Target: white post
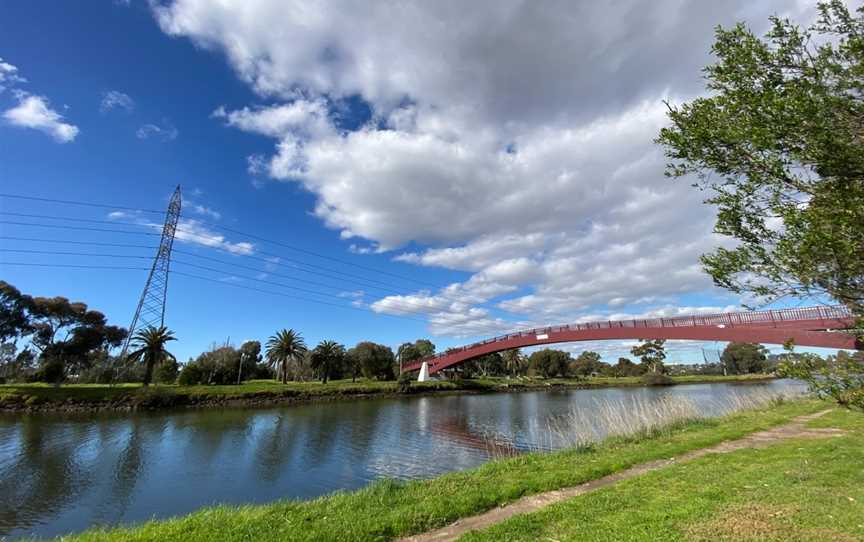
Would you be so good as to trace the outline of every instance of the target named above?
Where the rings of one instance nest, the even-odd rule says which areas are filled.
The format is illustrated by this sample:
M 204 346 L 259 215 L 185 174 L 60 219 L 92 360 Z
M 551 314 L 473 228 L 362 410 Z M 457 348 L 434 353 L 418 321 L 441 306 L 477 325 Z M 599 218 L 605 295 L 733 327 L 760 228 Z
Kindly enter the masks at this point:
M 418 382 L 425 382 L 429 380 L 429 375 L 428 364 L 425 360 L 421 366 L 421 368 L 418 377 Z

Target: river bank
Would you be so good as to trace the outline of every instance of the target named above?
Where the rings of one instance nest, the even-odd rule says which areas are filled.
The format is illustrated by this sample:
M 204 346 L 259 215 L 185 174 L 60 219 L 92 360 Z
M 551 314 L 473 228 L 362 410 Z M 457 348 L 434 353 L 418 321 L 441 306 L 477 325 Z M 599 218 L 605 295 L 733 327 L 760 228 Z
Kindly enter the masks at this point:
M 519 515 L 486 530 L 468 534 L 472 540 L 559 539 L 589 540 L 660 539 L 730 540 L 751 537 L 762 539 L 821 539 L 856 540 L 864 536 L 864 473 L 858 467 L 864 440 L 863 414 L 834 408 L 825 415 L 806 423 L 806 427 L 830 427 L 840 429 L 842 436 L 822 440 L 795 438 L 757 448 L 734 450 L 657 470 L 590 494 L 572 498 L 533 513 Z M 775 402 L 767 407 L 739 412 L 722 418 L 690 421 L 633 436 L 611 438 L 595 445 L 548 453 L 531 453 L 493 461 L 479 467 L 422 481 L 402 482 L 381 480 L 357 492 L 340 492 L 310 501 L 287 500 L 265 505 L 208 507 L 189 515 L 122 528 L 96 529 L 62 539 L 71 542 L 107 541 L 302 540 L 388 540 L 423 533 L 536 494 L 585 484 L 647 462 L 666 460 L 785 424 L 801 416 L 828 410 L 834 406 L 819 400 Z
M 496 378 L 484 378 L 448 381 L 412 382 L 407 390 L 400 391 L 396 382 L 362 381 L 300 382 L 284 384 L 268 381 L 254 381 L 236 385 L 189 386 L 167 385 L 153 385 L 146 389 L 137 384 L 102 385 L 96 384 L 68 384 L 57 387 L 42 383 L 0 385 L 0 412 L 84 412 L 154 410 L 169 408 L 258 407 L 344 400 L 440 394 L 513 392 L 555 389 L 585 389 L 646 386 L 639 377 L 598 377 L 582 379 L 544 379 L 527 377 L 514 379 Z M 672 376 L 673 385 L 731 382 L 755 382 L 773 380 L 771 375 L 735 375 L 731 376 Z

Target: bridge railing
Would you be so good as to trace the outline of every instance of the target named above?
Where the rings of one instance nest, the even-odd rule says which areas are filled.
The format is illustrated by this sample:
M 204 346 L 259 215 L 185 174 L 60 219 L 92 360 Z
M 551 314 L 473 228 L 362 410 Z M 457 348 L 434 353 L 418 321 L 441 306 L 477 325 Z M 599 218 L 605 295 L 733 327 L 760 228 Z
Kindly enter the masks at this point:
M 452 354 L 481 347 L 487 344 L 533 335 L 540 335 L 559 332 L 617 328 L 697 327 L 704 326 L 728 326 L 762 324 L 778 325 L 785 322 L 808 321 L 843 320 L 853 317 L 847 306 L 840 305 L 759 311 L 719 313 L 707 315 L 695 315 L 641 319 L 603 321 L 579 323 L 555 326 L 540 327 L 509 333 L 460 347 L 452 348 L 409 365 L 410 368 L 425 361 L 434 366 L 436 360 L 446 357 Z

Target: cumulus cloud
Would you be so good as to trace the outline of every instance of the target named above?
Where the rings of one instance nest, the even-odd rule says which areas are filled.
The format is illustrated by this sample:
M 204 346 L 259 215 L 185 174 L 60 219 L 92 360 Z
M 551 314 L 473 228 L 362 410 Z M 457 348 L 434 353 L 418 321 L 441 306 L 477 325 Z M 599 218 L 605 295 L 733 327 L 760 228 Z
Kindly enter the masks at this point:
M 79 128 L 65 121 L 63 116 L 51 108 L 48 99 L 42 96 L 31 95 L 26 93 L 19 93 L 18 105 L 7 110 L 3 113 L 3 117 L 9 124 L 20 127 L 34 129 L 50 135 L 57 143 L 67 143 L 73 141 L 79 133 Z
M 133 110 L 135 107 L 135 102 L 129 95 L 119 91 L 111 90 L 103 93 L 99 108 L 100 112 L 105 113 L 115 109 L 121 109 L 128 112 Z
M 358 251 L 396 251 L 410 243 L 419 248 L 395 253 L 397 261 L 467 272 L 470 278 L 437 291 L 387 297 L 369 304 L 374 311 L 397 313 L 415 305 L 434 315 L 429 319 L 433 333 L 484 334 L 523 323 L 565 321 L 623 311 L 661 310 L 694 293 L 718 297 L 699 265 L 698 256 L 724 241 L 712 233 L 714 215 L 687 182 L 670 182 L 663 177 L 664 158 L 652 141 L 667 119 L 662 100 L 683 101 L 703 92 L 701 69 L 708 61 L 714 26 L 745 20 L 757 31 L 763 30 L 771 13 L 805 20 L 813 16 L 813 7 L 778 0 L 756 3 L 739 0 L 721 3 L 669 0 L 649 3 L 630 0 L 615 3 L 494 1 L 349 4 L 330 2 L 172 0 L 153 6 L 162 31 L 224 54 L 237 74 L 269 105 L 222 106 L 212 114 L 228 126 L 274 140 L 273 154 L 247 156 L 249 173 L 301 184 L 316 196 L 315 214 Z M 356 101 L 371 112 L 346 130 L 343 122 Z
M 150 123 L 142 125 L 136 132 L 136 136 L 140 139 L 158 139 L 164 142 L 176 140 L 180 132 L 169 122 L 165 121 L 162 125 Z

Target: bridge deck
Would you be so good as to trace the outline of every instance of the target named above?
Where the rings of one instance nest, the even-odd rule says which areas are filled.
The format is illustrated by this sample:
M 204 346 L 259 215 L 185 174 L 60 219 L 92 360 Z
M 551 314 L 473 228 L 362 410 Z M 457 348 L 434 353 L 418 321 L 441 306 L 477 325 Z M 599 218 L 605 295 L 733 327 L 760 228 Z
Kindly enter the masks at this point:
M 852 334 L 833 331 L 852 328 L 855 319 L 845 306 L 818 306 L 814 307 L 761 311 L 755 311 L 647 319 L 593 322 L 536 328 L 503 335 L 447 351 L 406 365 L 404 371 L 419 370 L 423 362 L 428 362 L 430 374 L 482 355 L 515 348 L 564 342 L 599 340 L 650 339 L 725 341 L 742 341 L 759 343 L 782 344 L 791 339 L 797 345 L 848 349 L 863 348 Z

